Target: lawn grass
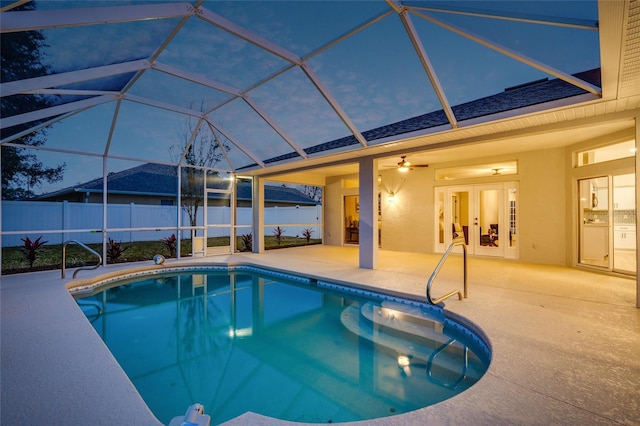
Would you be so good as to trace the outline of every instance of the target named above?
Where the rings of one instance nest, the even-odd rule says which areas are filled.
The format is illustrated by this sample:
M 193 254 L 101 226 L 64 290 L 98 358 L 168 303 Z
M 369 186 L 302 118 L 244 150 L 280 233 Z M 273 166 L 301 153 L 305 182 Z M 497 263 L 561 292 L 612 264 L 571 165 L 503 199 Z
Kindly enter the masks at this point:
M 46 244 L 40 248 L 32 269 L 28 267 L 29 263 L 19 247 L 8 247 L 2 248 L 2 275 L 34 271 L 61 269 L 62 263 L 62 245 Z M 152 260 L 157 253 L 170 258 L 169 250 L 161 240 L 155 241 L 125 242 L 121 243 L 122 255 L 114 262 L 120 263 Z M 66 252 L 67 268 L 72 268 L 84 265 L 92 265 L 96 263 L 97 258 L 80 246 L 73 244 L 68 244 Z M 320 244 L 323 240 L 311 238 L 308 244 L 305 238 L 283 236 L 279 245 L 274 236 L 265 236 L 265 250 L 315 244 Z M 208 247 L 229 246 L 229 237 L 210 237 L 207 242 Z M 181 257 L 191 257 L 191 239 L 182 239 L 181 244 Z M 102 244 L 86 244 L 98 253 L 102 253 Z M 240 235 L 236 240 L 236 249 L 241 252 L 244 248 Z M 107 263 L 114 263 L 110 260 Z

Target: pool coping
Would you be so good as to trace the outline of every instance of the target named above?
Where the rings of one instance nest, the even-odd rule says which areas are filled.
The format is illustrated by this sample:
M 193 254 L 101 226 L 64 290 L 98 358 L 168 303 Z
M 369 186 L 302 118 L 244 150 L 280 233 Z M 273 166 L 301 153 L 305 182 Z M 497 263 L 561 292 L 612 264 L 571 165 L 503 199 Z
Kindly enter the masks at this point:
M 481 326 L 489 337 L 494 357 L 482 379 L 468 390 L 443 402 L 408 413 L 354 424 L 546 424 L 638 424 L 640 409 L 636 399 L 640 385 L 633 380 L 634 372 L 640 371 L 640 361 L 633 357 L 640 342 L 640 311 L 627 303 L 631 296 L 631 284 L 611 278 L 605 279 L 570 269 L 580 281 L 593 280 L 595 285 L 608 280 L 615 286 L 607 290 L 618 294 L 624 305 L 615 300 L 604 304 L 590 300 L 545 294 L 556 289 L 532 290 L 523 302 L 513 306 L 514 301 L 522 300 L 522 290 L 484 285 L 482 276 L 485 265 L 476 272 L 478 285 L 473 291 L 474 303 L 451 303 L 446 310 Z M 159 424 L 102 341 L 76 305 L 67 288 L 89 280 L 72 282 L 60 280 L 59 271 L 28 274 L 22 277 L 3 276 L 0 288 L 2 297 L 2 382 L 2 424 L 43 424 L 57 418 L 65 423 L 83 422 L 92 417 L 92 424 Z M 413 288 L 413 282 L 423 279 L 412 274 L 399 275 L 395 272 L 364 270 L 347 265 L 314 265 L 312 276 L 336 282 L 335 276 L 349 277 L 343 282 L 359 286 L 369 281 L 375 293 L 420 295 L 423 287 Z M 235 264 L 245 263 L 271 269 L 287 255 L 231 256 L 222 263 Z M 253 413 L 246 413 L 224 424 L 235 425 L 300 424 L 272 419 Z M 117 265 L 92 276 L 120 275 L 124 271 L 157 270 L 157 266 Z M 519 329 L 544 324 L 548 321 L 557 325 L 543 335 L 527 336 Z M 577 346 L 581 335 L 569 335 L 565 329 L 579 326 L 586 337 L 591 335 L 594 348 Z M 583 374 L 573 382 L 558 381 L 558 375 L 579 367 Z M 530 354 L 550 345 L 558 357 L 552 359 L 538 358 Z M 381 287 L 377 284 L 396 278 L 402 283 L 407 292 Z M 615 346 L 605 359 L 593 359 L 603 343 Z M 610 371 L 607 383 L 592 375 L 590 369 Z M 14 410 L 26 401 L 37 401 L 31 410 Z M 299 266 L 288 268 L 293 259 L 286 258 L 287 269 L 275 268 L 290 273 L 298 273 Z M 573 315 L 588 315 L 589 321 L 573 321 L 566 313 Z M 199 262 L 180 262 L 182 267 L 212 262 L 210 258 Z M 562 354 L 559 348 L 568 345 L 574 349 L 568 356 Z M 604 322 L 612 315 L 622 318 L 616 324 Z M 493 269 L 488 280 L 495 280 L 499 269 Z M 557 323 L 558 315 L 569 324 Z M 568 268 L 551 270 L 563 274 Z M 504 270 L 510 268 L 509 264 L 499 263 Z M 546 309 L 539 309 L 542 300 Z

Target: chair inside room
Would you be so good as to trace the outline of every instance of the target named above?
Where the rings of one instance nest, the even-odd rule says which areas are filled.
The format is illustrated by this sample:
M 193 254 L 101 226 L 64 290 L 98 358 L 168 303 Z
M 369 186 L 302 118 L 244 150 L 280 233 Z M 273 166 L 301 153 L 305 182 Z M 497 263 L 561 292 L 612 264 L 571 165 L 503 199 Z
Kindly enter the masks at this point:
M 455 222 L 457 223 L 452 223 L 452 243 L 461 242 L 468 244 L 468 226 L 463 226 L 459 223 Z

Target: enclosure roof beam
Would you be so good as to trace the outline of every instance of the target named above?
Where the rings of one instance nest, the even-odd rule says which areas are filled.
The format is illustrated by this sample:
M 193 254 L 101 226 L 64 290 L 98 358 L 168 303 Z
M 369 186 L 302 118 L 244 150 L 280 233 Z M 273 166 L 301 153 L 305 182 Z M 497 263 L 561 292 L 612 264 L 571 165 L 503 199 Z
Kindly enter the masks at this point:
M 191 116 L 197 117 L 201 117 L 205 114 L 198 110 L 177 106 L 173 104 L 158 101 L 144 97 L 130 94 L 126 94 L 121 96 L 122 99 L 137 103 L 146 105 Z
M 407 9 L 401 6 L 397 2 L 390 0 L 386 0 L 397 12 L 409 37 L 419 59 L 434 90 L 452 128 L 458 128 L 457 120 L 440 82 L 418 34 L 411 18 L 407 11 Z
M 196 13 L 196 9 L 189 3 L 155 3 L 151 4 L 83 8 L 52 10 L 17 11 L 1 13 L 0 18 L 0 33 L 41 30 L 46 29 L 128 22 L 145 20 L 174 18 L 192 16 Z
M 197 16 L 201 19 L 234 35 L 271 53 L 293 64 L 301 64 L 301 58 L 293 53 L 282 47 L 256 34 L 249 30 L 238 25 L 215 13 L 205 8 L 199 8 Z
M 227 152 L 222 142 L 214 130 L 212 126 L 209 122 L 205 120 L 205 121 L 215 140 L 218 147 L 222 153 L 226 161 L 229 166 L 231 171 L 235 172 L 235 168 L 227 153 Z
M 98 79 L 106 77 L 134 72 L 151 67 L 149 62 L 145 60 L 136 60 L 133 61 L 67 72 L 2 83 L 0 86 L 0 96 L 3 97 L 32 91 L 42 89 L 59 87 L 85 81 Z
M 598 21 L 575 18 L 559 17 L 524 13 L 513 11 L 508 14 L 499 12 L 490 12 L 477 9 L 458 6 L 454 3 L 439 7 L 435 4 L 425 5 L 425 3 L 412 1 L 404 1 L 403 5 L 411 9 L 460 15 L 511 21 L 544 25 L 555 26 L 588 30 L 598 30 L 599 26 Z
M 540 62 L 523 54 L 514 51 L 506 47 L 490 41 L 478 35 L 473 34 L 450 24 L 445 23 L 424 13 L 412 11 L 412 13 L 430 22 L 464 37 L 516 60 L 539 70 L 545 73 L 553 76 L 566 82 L 598 96 L 602 96 L 602 91 L 599 87 Z
M 5 118 L 0 122 L 3 129 L 31 122 L 38 121 L 54 116 L 85 109 L 94 106 L 114 101 L 118 98 L 114 96 L 100 96 L 92 98 L 78 101 L 38 110 Z
M 210 88 L 238 97 L 241 96 L 241 91 L 238 89 L 223 83 L 211 80 L 201 75 L 193 73 L 159 62 L 154 62 L 151 67 L 151 68 L 173 76 Z
M 274 120 L 269 117 L 265 111 L 260 107 L 246 94 L 243 98 L 246 103 L 282 138 L 304 159 L 308 158 L 307 154 Z
M 230 133 L 220 126 L 215 123 L 208 116 L 204 116 L 205 119 L 212 127 L 223 135 L 241 151 L 250 158 L 261 167 L 264 168 L 265 166 L 264 162 L 259 159 L 258 156 L 253 153 L 233 138 Z
M 334 111 L 347 127 L 358 141 L 361 146 L 365 147 L 368 145 L 367 141 L 335 98 L 313 70 L 306 63 L 302 63 L 301 68 L 320 93 L 325 99 Z

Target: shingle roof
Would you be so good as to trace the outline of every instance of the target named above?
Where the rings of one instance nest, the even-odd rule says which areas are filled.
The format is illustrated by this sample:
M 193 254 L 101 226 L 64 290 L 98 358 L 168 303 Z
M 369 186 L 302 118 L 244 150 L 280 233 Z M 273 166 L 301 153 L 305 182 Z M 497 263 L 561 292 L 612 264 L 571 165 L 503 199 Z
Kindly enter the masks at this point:
M 162 196 L 173 197 L 177 196 L 177 175 L 173 166 L 150 163 L 146 163 L 141 165 L 115 173 L 109 174 L 107 178 L 109 192 L 117 192 L 121 194 Z M 269 202 L 277 202 L 306 205 L 314 205 L 318 204 L 315 200 L 311 199 L 295 188 L 271 185 L 265 185 L 265 200 Z M 48 198 L 52 196 L 73 192 L 103 192 L 103 179 L 99 178 L 87 182 L 81 183 L 54 193 L 44 194 L 37 198 Z M 252 195 L 251 183 L 239 181 L 237 185 L 237 200 L 252 200 Z M 217 194 L 213 193 L 210 198 L 217 198 Z
M 567 98 L 588 93 L 585 90 L 559 79 L 544 79 L 506 89 L 500 93 L 451 107 L 458 122 L 476 118 Z M 446 116 L 443 110 L 438 110 L 366 131 L 362 133 L 365 138 L 369 142 L 389 137 L 449 124 Z M 303 150 L 308 154 L 313 154 L 347 146 L 359 144 L 354 136 L 348 136 L 307 148 Z M 595 85 L 601 88 L 601 77 L 600 68 L 574 74 L 574 76 Z M 292 152 L 287 154 L 271 158 L 264 161 L 266 163 L 273 163 L 284 160 L 299 157 L 298 153 Z M 256 167 L 255 163 L 245 168 Z

